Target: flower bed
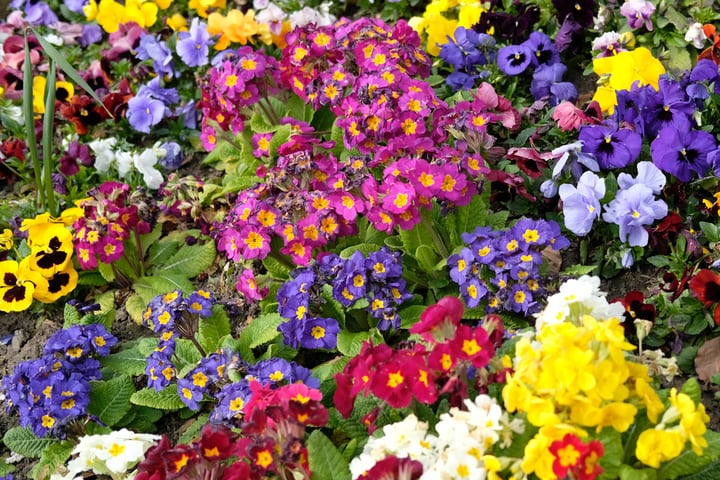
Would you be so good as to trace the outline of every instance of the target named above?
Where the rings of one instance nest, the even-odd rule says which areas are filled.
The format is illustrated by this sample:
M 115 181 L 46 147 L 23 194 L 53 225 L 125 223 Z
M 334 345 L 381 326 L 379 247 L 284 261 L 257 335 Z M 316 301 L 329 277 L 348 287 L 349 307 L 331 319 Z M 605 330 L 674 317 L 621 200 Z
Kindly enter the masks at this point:
M 256 1 L 251 6 L 212 1 L 80 0 L 62 3 L 14 0 L 0 30 L 0 175 L 5 183 L 0 213 L 0 359 L 8 360 L 0 388 L 4 406 L 0 478 L 75 479 L 96 475 L 117 479 L 354 478 L 631 479 L 709 478 L 720 469 L 720 433 L 716 432 L 720 304 L 718 99 L 720 84 L 716 7 L 712 3 L 629 1 L 429 2 L 332 4 Z

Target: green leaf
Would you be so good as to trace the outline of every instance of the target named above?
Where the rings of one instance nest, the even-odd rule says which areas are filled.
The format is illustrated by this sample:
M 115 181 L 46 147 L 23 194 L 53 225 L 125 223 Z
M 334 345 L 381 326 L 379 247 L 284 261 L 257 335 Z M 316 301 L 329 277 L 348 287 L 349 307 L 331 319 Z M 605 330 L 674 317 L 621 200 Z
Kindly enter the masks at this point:
M 140 240 L 141 250 L 144 256 L 148 251 L 148 249 L 157 244 L 162 235 L 163 225 L 159 222 L 153 229 L 152 231 L 146 234 L 140 234 Z
M 178 444 L 188 444 L 201 436 L 199 434 L 202 427 L 208 423 L 209 415 L 200 415 L 185 429 L 179 437 L 177 441 Z
M 132 293 L 127 299 L 125 303 L 125 307 L 128 314 L 136 324 L 143 324 L 143 314 L 148 304 L 148 303 L 140 297 L 137 293 Z
M 421 231 L 421 227 L 418 223 L 414 228 L 410 230 L 406 230 L 400 229 L 398 234 L 402 241 L 403 247 L 405 251 L 413 255 L 414 255 L 416 251 L 419 246 L 425 243 L 422 237 Z
M 415 256 L 421 269 L 426 272 L 430 272 L 434 271 L 440 260 L 432 246 L 428 245 L 420 245 L 415 252 Z
M 313 376 L 322 382 L 331 378 L 337 373 L 342 371 L 349 360 L 349 358 L 344 356 L 342 357 L 337 357 L 317 366 L 312 369 Z
M 268 256 L 262 260 L 263 265 L 266 269 L 274 278 L 283 280 L 289 278 L 291 268 L 285 265 L 278 260 L 272 257 Z
M 703 451 L 700 457 L 690 447 L 686 447 L 684 451 L 679 456 L 664 463 L 660 467 L 657 472 L 657 480 L 673 479 L 685 475 L 690 475 L 698 472 L 700 467 L 704 467 L 710 463 L 718 459 L 720 455 L 720 433 L 712 431 L 708 431 L 704 434 L 709 445 Z M 716 472 L 713 478 L 718 478 Z
M 193 291 L 193 284 L 185 275 L 166 272 L 157 272 L 151 276 L 140 277 L 133 284 L 133 288 L 138 295 L 142 298 L 146 306 L 155 296 L 175 290 L 179 290 L 186 294 L 188 294 Z
M 64 319 L 63 328 L 68 328 L 73 325 L 80 324 L 80 315 L 77 309 L 73 305 L 66 303 L 64 307 L 64 311 L 63 313 Z
M 33 28 L 28 28 L 28 30 L 32 31 L 43 49 L 46 55 L 51 58 L 64 73 L 76 84 L 85 90 L 99 105 L 103 107 L 110 117 L 114 119 L 114 115 L 105 106 L 101 100 L 90 86 L 68 62 L 63 54 L 62 54 L 41 35 L 36 32 Z M 32 86 L 32 81 L 28 84 Z M 33 117 L 25 117 L 29 118 Z
M 578 265 L 573 265 L 567 268 L 561 272 L 561 276 L 578 276 L 587 275 L 593 272 L 597 267 L 596 265 L 584 265 L 576 264 Z
M 135 391 L 134 383 L 129 375 L 123 375 L 111 379 L 107 381 L 91 381 L 90 399 L 88 411 L 98 416 L 102 422 L 111 427 L 123 418 L 131 408 L 130 399 Z
M 604 470 L 600 480 L 613 480 L 617 479 L 620 468 L 623 455 L 623 448 L 622 437 L 620 433 L 614 429 L 609 427 L 603 429 L 597 437 L 603 443 L 604 453 L 599 462 Z
M 356 251 L 360 251 L 365 257 L 370 253 L 380 250 L 381 246 L 376 244 L 360 243 L 362 244 L 353 245 L 342 250 L 338 255 L 343 259 L 349 259 Z
M 716 242 L 720 241 L 720 231 L 717 225 L 708 222 L 704 222 L 700 221 L 699 224 L 701 230 L 709 242 Z
M 455 229 L 455 233 L 451 232 L 450 236 L 453 241 L 452 248 L 463 245 L 460 235 L 463 233 L 472 232 L 476 227 L 485 225 L 489 208 L 489 188 L 486 188 L 481 195 L 476 195 L 468 205 L 462 206 L 457 208 L 455 216 L 456 224 Z
M 309 464 L 312 474 L 311 479 L 316 480 L 325 480 L 329 479 L 338 480 L 349 480 L 351 477 L 348 463 L 332 442 L 319 430 L 314 430 L 310 435 L 307 441 L 308 457 Z
M 3 442 L 11 451 L 30 458 L 40 458 L 42 451 L 58 441 L 51 438 L 37 438 L 29 428 L 19 427 L 14 427 L 7 431 L 3 437 Z
M 198 340 L 201 346 L 205 349 L 206 353 L 213 352 L 217 350 L 223 337 L 230 334 L 230 322 L 227 313 L 222 305 L 214 305 L 212 309 L 212 316 L 200 320 L 198 336 Z
M 281 334 L 276 328 L 286 320 L 277 313 L 270 313 L 262 315 L 251 320 L 249 324 L 243 329 L 239 336 L 239 352 L 244 360 L 251 362 L 255 359 L 252 349 L 272 341 Z
M 150 246 L 148 255 L 146 259 L 146 264 L 150 267 L 163 264 L 169 260 L 178 250 L 178 243 L 173 241 L 167 241 L 164 239 Z
M 174 275 L 179 275 L 185 278 L 193 278 L 203 272 L 211 266 L 216 256 L 216 250 L 213 242 L 207 241 L 208 242 L 191 245 L 184 244 L 180 248 L 174 255 L 160 266 L 156 267 L 155 274 L 160 273 Z
M 15 471 L 15 466 L 4 462 L 0 462 L 0 476 L 7 476 L 7 474 L 12 473 Z
M 114 282 L 115 278 L 115 274 L 112 269 L 111 265 L 103 262 L 98 262 L 98 266 L 97 268 L 100 273 L 104 279 L 108 282 Z
M 75 446 L 73 442 L 68 440 L 64 440 L 50 445 L 44 450 L 38 462 L 31 471 L 31 477 L 35 479 L 46 479 L 56 472 L 58 468 L 66 463 L 70 457 Z
M 202 356 L 193 342 L 187 339 L 178 339 L 176 342 L 176 347 L 174 357 L 175 362 L 174 362 L 177 372 L 178 377 L 182 377 L 189 371 L 196 367 Z
M 420 321 L 420 315 L 428 308 L 424 305 L 412 305 L 401 309 L 398 311 L 401 321 L 401 328 L 408 329 L 415 324 Z
M 670 260 L 667 256 L 661 255 L 655 255 L 657 256 L 652 256 L 647 258 L 647 261 L 653 265 L 659 268 L 663 268 L 669 266 L 670 264 Z
M 291 94 L 287 102 L 288 110 L 288 115 L 296 119 L 310 123 L 314 115 L 315 111 L 313 107 L 295 94 Z
M 173 385 L 158 392 L 150 388 L 145 388 L 136 392 L 131 396 L 130 401 L 132 404 L 162 410 L 177 410 L 186 407 L 178 394 L 175 386 Z
M 100 358 L 100 362 L 103 367 L 108 368 L 118 373 L 123 374 L 136 376 L 144 374 L 147 362 L 147 357 L 140 352 L 136 346 Z
M 701 403 L 701 388 L 697 378 L 691 377 L 684 383 L 681 389 L 681 393 L 688 395 L 693 401 L 696 405 Z
M 361 332 L 350 332 L 346 330 L 342 330 L 338 333 L 337 340 L 337 348 L 339 352 L 346 356 L 351 357 L 357 356 L 361 352 L 362 345 L 365 341 L 370 339 L 371 335 L 370 332 L 365 331 Z
M 641 470 L 633 468 L 627 465 L 622 465 L 619 472 L 619 480 L 655 480 L 658 478 L 655 470 L 649 469 L 641 469 Z

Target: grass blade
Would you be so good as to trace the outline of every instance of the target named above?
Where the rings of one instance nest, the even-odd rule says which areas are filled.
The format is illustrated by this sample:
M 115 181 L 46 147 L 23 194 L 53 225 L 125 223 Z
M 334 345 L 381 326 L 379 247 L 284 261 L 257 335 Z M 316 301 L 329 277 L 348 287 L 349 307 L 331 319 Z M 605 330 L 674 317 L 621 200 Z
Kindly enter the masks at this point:
M 59 212 L 56 211 L 55 192 L 54 193 L 52 174 L 54 165 L 52 143 L 53 145 L 56 89 L 56 66 L 52 57 L 49 62 L 49 67 L 45 92 L 45 110 L 43 120 L 43 131 L 41 140 L 43 151 L 43 181 L 48 210 L 52 216 L 57 216 Z
M 45 209 L 44 193 L 42 187 L 41 173 L 35 128 L 33 104 L 33 80 L 32 65 L 28 35 L 30 29 L 26 29 L 25 34 L 23 77 L 23 112 L 25 123 L 26 140 L 30 157 L 33 167 L 38 198 L 37 203 L 38 207 L 43 210 Z
M 29 28 L 35 35 L 47 56 L 56 63 L 59 68 L 74 82 L 81 87 L 97 102 L 102 106 L 111 118 L 115 118 L 112 114 L 105 106 L 100 98 L 96 94 L 94 91 L 57 49 L 34 30 L 34 29 Z

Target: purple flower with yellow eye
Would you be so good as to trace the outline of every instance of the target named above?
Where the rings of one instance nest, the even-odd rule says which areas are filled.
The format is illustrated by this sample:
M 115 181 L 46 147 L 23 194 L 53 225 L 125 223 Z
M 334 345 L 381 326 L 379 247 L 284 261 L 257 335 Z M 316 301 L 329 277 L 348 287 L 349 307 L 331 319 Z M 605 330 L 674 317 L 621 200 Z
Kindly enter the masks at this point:
M 590 231 L 594 221 L 601 214 L 600 200 L 605 194 L 605 186 L 604 179 L 600 178 L 592 172 L 587 171 L 580 178 L 577 187 L 568 184 L 564 184 L 559 187 L 559 195 L 563 202 L 563 211 L 566 227 L 575 234 L 581 236 L 587 235 Z
M 622 168 L 634 162 L 638 157 L 642 148 L 642 138 L 636 131 L 626 128 L 619 128 L 617 123 L 609 120 L 600 125 L 587 125 L 580 128 L 579 138 L 583 143 L 583 152 L 593 154 L 597 160 L 601 169 Z
M 542 65 L 552 65 L 560 62 L 560 56 L 551 39 L 543 32 L 536 31 L 531 33 L 528 39 L 522 45 L 526 46 L 532 53 L 531 58 L 531 64 L 535 67 Z
M 652 188 L 638 182 L 629 188 L 619 190 L 616 197 L 606 207 L 606 211 L 602 216 L 606 222 L 618 224 L 620 228 L 619 232 L 620 240 L 627 243 L 631 246 L 647 246 L 649 235 L 645 227 L 652 224 L 656 220 L 662 219 L 667 215 L 668 209 L 667 205 L 664 201 L 655 199 Z
M 207 28 L 206 24 L 200 22 L 198 18 L 194 18 L 191 24 L 189 31 L 183 32 L 179 32 L 176 47 L 176 51 L 184 63 L 190 67 L 195 67 L 207 65 L 209 61 L 209 45 L 212 43 Z
M 651 144 L 651 154 L 654 164 L 665 172 L 673 175 L 681 181 L 686 182 L 690 181 L 695 174 L 700 177 L 704 176 L 710 167 L 708 156 L 716 147 L 716 143 L 712 134 L 701 130 L 678 130 L 671 126 L 665 126 Z
M 497 60 L 498 66 L 503 73 L 510 76 L 515 76 L 522 73 L 531 65 L 533 52 L 526 46 L 521 44 L 522 45 L 512 45 L 501 48 L 498 53 Z
M 337 345 L 337 335 L 340 330 L 337 320 L 330 318 L 312 317 L 307 319 L 304 325 L 302 337 L 300 341 L 303 348 L 316 349 L 320 348 L 327 349 L 334 349 Z

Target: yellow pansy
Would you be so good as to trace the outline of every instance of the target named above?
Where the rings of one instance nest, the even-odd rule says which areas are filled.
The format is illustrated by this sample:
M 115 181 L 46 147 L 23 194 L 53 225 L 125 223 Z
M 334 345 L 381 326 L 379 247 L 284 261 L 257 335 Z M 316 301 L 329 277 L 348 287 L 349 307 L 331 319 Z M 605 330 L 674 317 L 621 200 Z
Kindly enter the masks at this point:
M 29 259 L 26 258 L 19 263 L 13 260 L 0 261 L 0 311 L 7 312 L 18 312 L 26 310 L 32 304 L 34 291 L 39 287 L 40 289 L 47 288 L 47 280 L 39 273 L 34 271 L 29 268 Z
M 665 69 L 661 62 L 645 47 L 639 47 L 634 50 L 621 52 L 615 55 L 596 59 L 593 62 L 593 71 L 600 76 L 602 82 L 592 100 L 597 100 L 603 110 L 612 113 L 617 102 L 615 91 L 620 90 L 630 90 L 633 84 L 637 82 L 639 86 L 650 85 L 657 90 L 660 75 L 665 74 Z
M 171 28 L 172 30 L 177 32 L 180 31 L 188 31 L 187 25 L 187 21 L 185 17 L 179 13 L 174 13 L 171 17 L 167 18 L 166 22 L 167 26 Z
M 37 284 L 32 296 L 39 301 L 45 303 L 52 303 L 56 301 L 74 290 L 77 285 L 78 279 L 78 274 L 73 265 L 72 262 L 68 262 L 64 269 L 57 271 L 44 282 Z
M 13 247 L 14 243 L 13 238 L 14 237 L 13 232 L 9 229 L 4 229 L 0 235 L 0 251 L 5 251 L 9 250 Z
M 189 0 L 188 7 L 197 11 L 198 15 L 203 18 L 208 18 L 208 10 L 220 11 L 226 9 L 226 0 Z

